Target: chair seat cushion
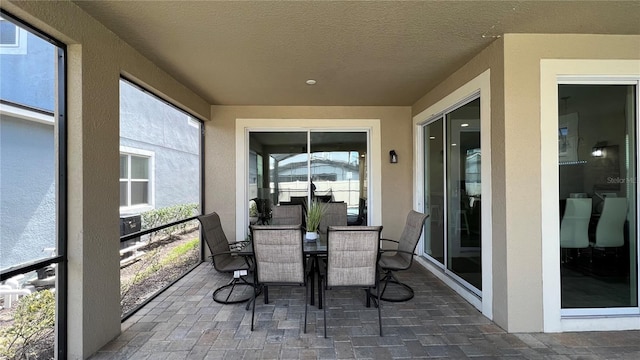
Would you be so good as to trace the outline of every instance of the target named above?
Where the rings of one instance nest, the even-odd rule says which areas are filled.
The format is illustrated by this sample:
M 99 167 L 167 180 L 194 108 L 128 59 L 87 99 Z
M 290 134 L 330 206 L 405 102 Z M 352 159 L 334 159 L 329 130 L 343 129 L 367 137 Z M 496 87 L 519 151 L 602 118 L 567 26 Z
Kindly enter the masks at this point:
M 406 259 L 399 254 L 396 253 L 396 255 L 382 255 L 378 263 L 383 269 L 394 270 L 404 270 L 408 268 L 410 264 Z
M 240 256 L 227 256 L 222 259 L 218 258 L 216 260 L 216 270 L 223 272 L 232 272 L 236 270 L 249 270 L 249 267 L 246 262 L 244 257 Z

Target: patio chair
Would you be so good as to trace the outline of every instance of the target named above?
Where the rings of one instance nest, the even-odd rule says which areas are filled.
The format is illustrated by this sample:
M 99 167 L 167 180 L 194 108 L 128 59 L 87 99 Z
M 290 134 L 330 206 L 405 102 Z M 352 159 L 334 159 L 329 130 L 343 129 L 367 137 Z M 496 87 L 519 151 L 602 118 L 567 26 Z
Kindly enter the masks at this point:
M 325 203 L 325 212 L 320 222 L 318 229 L 321 235 L 326 235 L 329 226 L 347 226 L 347 204 L 344 202 L 337 202 L 335 203 Z
M 598 220 L 595 233 L 595 242 L 591 244 L 593 246 L 592 255 L 593 258 L 593 250 L 601 250 L 606 256 L 606 249 L 613 250 L 618 257 L 618 250 L 622 248 L 625 244 L 625 233 L 624 229 L 627 218 L 627 198 L 608 197 L 604 199 L 604 206 L 601 214 Z
M 366 301 L 368 306 L 372 295 L 371 290 L 376 288 L 376 298 L 380 295 L 378 269 L 380 234 L 383 226 L 332 226 L 328 228 L 327 247 L 327 258 L 326 273 L 323 277 L 324 281 L 323 303 L 324 325 L 324 337 L 327 338 L 327 323 L 326 312 L 328 307 L 327 296 L 328 291 L 337 288 L 346 287 L 365 288 L 367 295 Z M 380 305 L 377 306 L 379 322 L 379 335 L 383 336 Z
M 303 225 L 303 220 L 302 205 L 298 204 L 296 205 L 279 205 L 272 208 L 271 221 L 271 225 Z
M 384 273 L 381 283 L 385 283 L 378 299 L 393 302 L 407 301 L 414 297 L 414 291 L 409 285 L 399 282 L 393 273 L 396 271 L 408 270 L 412 264 L 414 252 L 423 230 L 424 223 L 429 216 L 428 215 L 411 210 L 408 215 L 406 221 L 400 240 L 380 239 L 384 242 L 391 242 L 397 244 L 397 249 L 383 250 L 379 264 Z M 401 295 L 397 297 L 384 296 L 389 283 L 401 286 L 395 293 Z
M 577 255 L 580 256 L 580 250 L 589 248 L 589 236 L 588 231 L 592 210 L 592 198 L 567 198 L 565 208 L 560 227 L 560 234 L 561 262 L 568 263 L 570 259 L 569 249 L 576 249 Z
M 250 282 L 246 281 L 245 277 L 252 269 L 252 265 L 248 256 L 242 256 L 236 255 L 234 250 L 246 244 L 246 242 L 237 242 L 229 243 L 225 234 L 222 228 L 219 215 L 214 212 L 210 214 L 199 216 L 198 219 L 201 224 L 201 233 L 208 246 L 211 253 L 210 258 L 214 267 L 218 272 L 234 274 L 233 278 L 226 284 L 214 290 L 212 297 L 214 301 L 224 304 L 242 303 L 252 298 L 252 294 L 249 292 L 247 297 L 245 286 L 254 287 Z
M 306 332 L 308 292 L 307 287 L 305 263 L 303 251 L 303 233 L 299 224 L 297 225 L 252 225 L 251 229 L 255 263 L 254 292 L 252 312 L 251 328 L 253 332 L 255 314 L 256 298 L 260 295 L 258 288 L 264 286 L 304 286 L 304 302 L 305 306 L 304 325 L 304 332 Z M 267 292 L 265 287 L 265 297 Z

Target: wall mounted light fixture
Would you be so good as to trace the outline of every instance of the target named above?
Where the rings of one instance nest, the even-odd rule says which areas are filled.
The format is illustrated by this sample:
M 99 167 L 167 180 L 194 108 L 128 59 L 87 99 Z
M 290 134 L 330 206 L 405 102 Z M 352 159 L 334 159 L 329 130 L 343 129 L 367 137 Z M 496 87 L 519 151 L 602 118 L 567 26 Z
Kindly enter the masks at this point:
M 593 146 L 592 150 L 592 153 L 591 153 L 593 157 L 604 157 L 605 155 L 605 149 L 607 145 L 607 142 L 598 142 Z
M 390 163 L 397 163 L 398 161 L 398 156 L 394 149 L 389 152 L 390 158 Z

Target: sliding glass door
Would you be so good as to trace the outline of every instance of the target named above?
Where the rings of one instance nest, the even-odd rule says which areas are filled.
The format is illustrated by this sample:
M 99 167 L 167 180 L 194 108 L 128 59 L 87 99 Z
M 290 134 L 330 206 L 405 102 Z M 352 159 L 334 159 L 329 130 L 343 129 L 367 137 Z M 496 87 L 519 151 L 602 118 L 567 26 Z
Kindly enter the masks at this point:
M 367 158 L 368 133 L 364 131 L 308 131 L 251 131 L 249 135 L 249 204 L 247 209 L 251 223 L 269 223 L 272 206 L 283 204 L 306 204 L 312 199 L 325 202 L 343 202 L 347 204 L 348 224 L 354 225 L 358 224 L 363 225 L 367 223 L 367 203 L 368 193 Z
M 430 216 L 425 226 L 424 252 L 433 261 L 443 268 L 451 275 L 479 292 L 482 288 L 481 265 L 481 203 L 482 193 L 481 188 L 480 99 L 476 98 L 432 118 L 423 126 L 424 144 L 424 177 L 425 211 L 429 212 Z
M 637 130 L 636 126 L 637 112 L 638 87 L 637 82 L 616 84 L 580 83 L 559 84 L 558 89 L 559 118 L 558 127 L 558 154 L 560 226 L 560 255 L 561 305 L 565 315 L 605 314 L 629 311 L 637 314 L 638 300 L 637 194 Z

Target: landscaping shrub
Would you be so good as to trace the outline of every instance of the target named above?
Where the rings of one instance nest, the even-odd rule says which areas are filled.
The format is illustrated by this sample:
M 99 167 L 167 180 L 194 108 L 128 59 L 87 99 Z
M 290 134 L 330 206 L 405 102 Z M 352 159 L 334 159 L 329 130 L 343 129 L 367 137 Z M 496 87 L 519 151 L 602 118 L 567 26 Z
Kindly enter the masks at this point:
M 13 359 L 50 359 L 54 358 L 54 347 L 52 342 L 55 322 L 55 295 L 52 291 L 47 289 L 22 297 L 19 302 L 16 309 L 12 325 L 6 328 L 0 329 L 0 358 Z

